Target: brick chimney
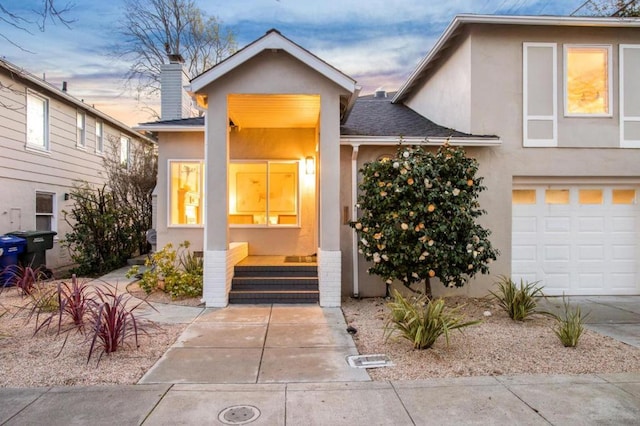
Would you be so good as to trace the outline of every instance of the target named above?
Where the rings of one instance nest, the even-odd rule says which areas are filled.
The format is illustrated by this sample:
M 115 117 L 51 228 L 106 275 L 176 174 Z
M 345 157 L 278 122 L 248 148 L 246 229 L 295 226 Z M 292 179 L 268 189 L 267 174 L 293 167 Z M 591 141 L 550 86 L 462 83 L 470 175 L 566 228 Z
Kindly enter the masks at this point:
M 160 78 L 161 88 L 161 120 L 170 120 L 193 117 L 193 113 L 192 100 L 183 87 L 189 84 L 189 79 L 184 66 L 184 60 L 180 54 L 168 54 L 169 63 L 161 65 L 161 74 Z

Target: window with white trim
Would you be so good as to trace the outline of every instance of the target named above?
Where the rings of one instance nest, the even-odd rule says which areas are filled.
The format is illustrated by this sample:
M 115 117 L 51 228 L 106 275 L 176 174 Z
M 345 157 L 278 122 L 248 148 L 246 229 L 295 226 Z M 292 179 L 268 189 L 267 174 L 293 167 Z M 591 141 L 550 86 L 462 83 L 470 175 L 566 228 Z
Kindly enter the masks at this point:
M 86 147 L 86 117 L 85 112 L 77 111 L 76 118 L 76 128 L 77 132 L 76 139 L 77 147 L 84 148 Z
M 203 162 L 200 160 L 169 160 L 168 164 L 169 192 L 169 226 L 203 226 Z
M 264 160 L 266 161 L 238 161 L 229 163 L 229 193 L 228 220 L 230 225 L 271 227 L 276 226 L 299 226 L 299 178 L 300 162 L 296 161 Z
M 611 61 L 612 50 L 610 46 L 590 45 L 564 45 L 564 111 L 566 116 L 612 116 L 612 94 Z
M 553 43 L 523 43 L 523 147 L 554 147 L 558 145 L 557 98 L 557 45 Z
M 95 129 L 96 149 L 96 153 L 103 153 L 104 149 L 103 128 L 103 122 L 101 121 L 96 120 Z
M 27 116 L 26 143 L 28 147 L 48 151 L 49 149 L 49 110 L 48 99 L 31 92 L 27 92 L 27 99 L 26 106 Z
M 128 168 L 130 164 L 130 138 L 123 136 L 121 136 L 120 141 L 120 162 L 123 168 Z
M 55 193 L 41 192 L 37 191 L 35 199 L 36 209 L 36 230 L 43 231 L 55 231 L 56 226 L 55 219 Z

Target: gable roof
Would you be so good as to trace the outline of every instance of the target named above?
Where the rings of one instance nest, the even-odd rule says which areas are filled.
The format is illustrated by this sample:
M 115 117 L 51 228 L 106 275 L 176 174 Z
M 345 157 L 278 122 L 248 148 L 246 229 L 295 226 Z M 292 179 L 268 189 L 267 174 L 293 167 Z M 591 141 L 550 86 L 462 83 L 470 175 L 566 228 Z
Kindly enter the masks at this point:
M 48 82 L 34 75 L 1 57 L 0 59 L 0 68 L 6 71 L 12 78 L 16 77 L 34 86 L 42 93 L 56 98 L 90 114 L 101 119 L 122 132 L 155 144 L 155 141 L 140 133 L 139 133 L 129 126 L 72 96 Z
M 351 93 L 357 92 L 356 81 L 284 36 L 277 29 L 270 29 L 265 35 L 251 43 L 224 60 L 198 76 L 191 80 L 191 92 L 197 92 L 217 79 L 233 70 L 265 50 L 270 50 L 275 49 L 285 51 L 317 72 L 333 82 Z
M 640 28 L 640 19 L 636 18 L 602 17 L 547 16 L 522 16 L 480 15 L 462 14 L 455 17 L 428 53 L 421 61 L 393 98 L 392 102 L 397 103 L 404 101 L 412 94 L 413 90 L 420 82 L 429 69 L 433 67 L 440 57 L 442 52 L 449 47 L 454 38 L 458 35 L 464 26 L 471 24 L 516 25 L 559 26 L 604 27 L 633 27 Z

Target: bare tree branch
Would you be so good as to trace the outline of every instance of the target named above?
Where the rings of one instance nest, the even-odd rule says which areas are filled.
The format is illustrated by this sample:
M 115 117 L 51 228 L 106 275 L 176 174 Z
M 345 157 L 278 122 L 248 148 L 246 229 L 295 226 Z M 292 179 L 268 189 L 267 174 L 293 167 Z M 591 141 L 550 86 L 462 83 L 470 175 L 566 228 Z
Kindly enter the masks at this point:
M 218 18 L 208 16 L 196 6 L 194 0 L 125 0 L 124 16 L 119 31 L 123 41 L 112 47 L 112 55 L 130 61 L 131 65 L 125 77 L 130 87 L 134 86 L 137 91 L 152 94 L 159 90 L 161 65 L 168 62 L 168 54 L 181 54 L 185 60 L 185 66 L 189 75 L 193 77 L 214 65 L 236 50 L 235 38 L 231 30 L 222 28 Z
M 68 15 L 76 5 L 72 2 L 68 2 L 62 6 L 54 0 L 43 0 L 39 9 L 33 9 L 25 15 L 20 14 L 9 6 L 5 6 L 6 1 L 0 1 L 0 22 L 29 34 L 33 34 L 31 28 L 36 27 L 44 33 L 47 22 L 56 23 L 69 27 L 76 20 L 68 18 Z M 0 37 L 8 41 L 8 42 L 24 51 L 28 51 L 6 35 L 0 31 Z M 12 6 L 16 3 L 9 2 Z

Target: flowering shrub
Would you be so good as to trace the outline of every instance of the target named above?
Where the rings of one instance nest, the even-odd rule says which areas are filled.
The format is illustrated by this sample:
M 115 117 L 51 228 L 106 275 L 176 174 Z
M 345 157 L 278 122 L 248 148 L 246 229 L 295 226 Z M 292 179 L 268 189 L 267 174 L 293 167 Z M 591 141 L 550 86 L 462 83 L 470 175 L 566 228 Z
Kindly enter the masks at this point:
M 399 280 L 409 287 L 413 283 L 424 281 L 430 294 L 430 278 L 438 277 L 444 285 L 451 287 L 461 287 L 478 272 L 485 274 L 489 271 L 488 264 L 495 260 L 498 254 L 488 239 L 490 232 L 475 222 L 484 213 L 477 200 L 480 192 L 487 188 L 481 185 L 482 177 L 476 177 L 479 162 L 466 156 L 463 149 L 444 144 L 435 154 L 417 146 L 400 146 L 394 158 L 367 163 L 360 171 L 362 175 L 357 207 L 361 210 L 361 218 L 349 225 L 357 231 L 359 252 L 372 264 L 368 272 L 382 277 L 388 285 L 394 280 Z

